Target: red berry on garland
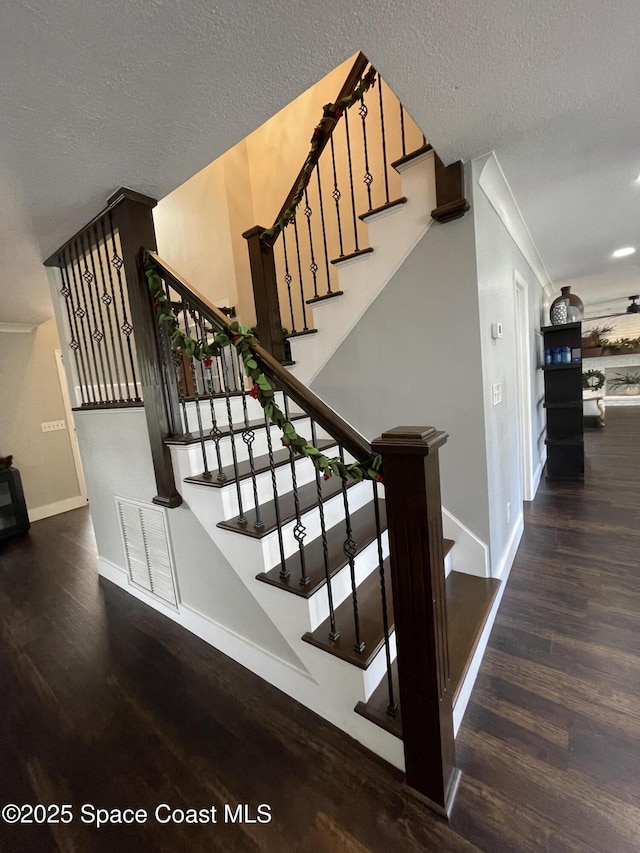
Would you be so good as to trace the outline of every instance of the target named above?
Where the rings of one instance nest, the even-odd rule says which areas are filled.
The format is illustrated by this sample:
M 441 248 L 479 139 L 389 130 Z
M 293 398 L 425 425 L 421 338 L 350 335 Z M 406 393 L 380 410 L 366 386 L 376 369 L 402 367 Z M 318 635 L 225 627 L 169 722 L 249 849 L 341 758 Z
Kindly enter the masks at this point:
M 251 389 L 250 394 L 250 395 L 253 399 L 257 399 L 258 395 L 259 388 L 257 384 L 255 382 Z
M 236 334 L 234 336 L 233 334 L 231 339 L 234 344 L 238 339 L 240 336 Z
M 323 477 L 324 480 L 326 481 L 330 479 L 332 475 L 331 473 L 325 473 Z
M 154 305 L 155 308 L 159 308 L 161 304 L 159 300 L 155 300 Z
M 283 446 L 288 447 L 289 445 L 287 441 L 286 441 L 284 437 L 280 439 Z
M 379 482 L 383 482 L 383 478 L 381 474 L 377 474 L 376 481 Z
M 212 363 L 212 358 L 208 357 L 203 359 L 203 363 L 204 367 L 208 368 L 211 367 Z

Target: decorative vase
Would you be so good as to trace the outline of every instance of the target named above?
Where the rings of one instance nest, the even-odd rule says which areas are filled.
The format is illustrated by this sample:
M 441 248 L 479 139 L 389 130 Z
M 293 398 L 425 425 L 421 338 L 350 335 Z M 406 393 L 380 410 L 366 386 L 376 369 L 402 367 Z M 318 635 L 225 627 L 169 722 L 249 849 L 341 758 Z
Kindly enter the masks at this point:
M 582 320 L 584 316 L 584 306 L 582 300 L 575 294 L 571 292 L 571 286 L 565 286 L 561 288 L 561 295 L 557 297 L 551 305 L 550 309 L 551 321 L 553 325 L 558 324 L 558 321 L 554 321 L 553 317 L 554 307 L 565 299 L 566 301 L 567 319 L 559 322 L 578 322 Z
M 550 317 L 552 325 L 560 325 L 568 323 L 568 300 L 559 298 L 555 300 L 550 309 Z
M 636 385 L 628 385 L 626 387 L 625 394 L 628 396 L 635 396 L 640 394 L 640 386 Z

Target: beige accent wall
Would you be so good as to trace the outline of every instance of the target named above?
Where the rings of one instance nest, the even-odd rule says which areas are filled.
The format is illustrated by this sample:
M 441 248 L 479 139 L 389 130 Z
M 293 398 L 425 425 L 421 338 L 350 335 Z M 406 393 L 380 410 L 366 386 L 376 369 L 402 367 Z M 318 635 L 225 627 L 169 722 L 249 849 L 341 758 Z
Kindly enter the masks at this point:
M 0 456 L 13 455 L 15 465 L 20 471 L 28 509 L 33 511 L 80 495 L 69 435 L 69 425 L 63 430 L 43 433 L 40 423 L 66 419 L 55 358 L 55 350 L 60 347 L 55 321 L 51 319 L 29 334 L 0 332 Z

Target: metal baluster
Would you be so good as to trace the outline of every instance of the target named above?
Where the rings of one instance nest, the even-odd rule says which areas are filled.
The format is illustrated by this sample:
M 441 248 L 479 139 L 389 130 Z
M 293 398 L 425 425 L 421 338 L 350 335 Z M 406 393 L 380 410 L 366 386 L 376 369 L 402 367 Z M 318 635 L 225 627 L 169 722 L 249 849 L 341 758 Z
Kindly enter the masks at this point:
M 289 451 L 292 481 L 292 492 L 294 500 L 296 523 L 293 530 L 294 537 L 298 543 L 300 559 L 301 575 L 299 583 L 304 586 L 309 583 L 309 579 L 307 575 L 304 551 L 304 539 L 306 535 L 306 529 L 302 523 L 300 509 L 297 483 L 297 479 L 294 452 L 289 445 Z M 284 407 L 286 420 L 290 421 L 288 398 L 285 392 L 284 397 Z
M 358 111 L 362 121 L 362 127 L 363 147 L 365 171 L 363 179 L 367 189 L 368 209 L 372 211 L 372 201 L 371 186 L 374 180 L 369 168 L 369 162 L 367 136 L 366 121 L 368 113 L 368 109 L 365 103 L 363 94 L 361 98 L 361 103 Z
M 117 337 L 119 346 L 126 393 L 125 397 L 126 401 L 130 402 L 134 399 L 131 393 L 130 388 L 129 374 L 127 368 L 127 361 L 125 355 L 123 341 L 121 332 L 122 330 L 118 309 L 118 301 L 114 284 L 112 272 L 112 264 L 109 257 L 109 252 L 107 242 L 107 234 L 104 219 L 101 219 L 102 240 L 104 248 L 105 260 L 105 266 L 107 270 L 109 281 L 113 308 L 115 319 L 115 323 L 119 333 Z M 134 381 L 134 388 L 137 387 Z
M 200 397 L 198 389 L 196 372 L 194 364 L 194 359 L 191 355 L 188 359 L 190 367 L 193 384 L 193 389 L 198 427 L 199 439 L 203 461 L 203 470 L 202 477 L 210 479 L 212 475 L 209 469 L 200 406 Z M 185 329 L 185 336 L 191 337 L 191 330 L 189 322 L 190 306 L 184 297 L 182 301 L 183 307 L 182 312 Z
M 281 519 L 277 482 L 276 469 L 273 451 L 271 432 L 271 424 L 265 413 L 264 418 L 267 442 L 269 461 L 269 466 L 271 475 L 277 530 L 279 551 L 281 560 L 279 576 L 282 580 L 288 578 L 290 574 L 286 566 L 286 560 L 283 541 Z
M 307 189 L 305 187 L 304 195 L 305 203 L 304 214 L 307 220 L 310 250 L 311 262 L 309 269 L 312 274 L 314 297 L 318 298 L 317 281 L 318 266 L 316 263 L 315 258 L 311 223 L 312 209 L 310 208 Z
M 332 192 L 336 207 L 336 212 L 340 252 L 339 256 L 343 258 L 344 254 L 340 208 L 341 193 L 338 187 L 337 178 L 337 173 L 335 156 L 334 139 L 332 134 L 330 138 L 330 143 L 334 184 L 334 188 Z
M 93 310 L 94 316 L 99 317 L 100 327 L 99 329 L 96 321 L 96 327 L 93 334 L 98 346 L 102 362 L 102 354 L 104 351 L 104 360 L 106 364 L 106 374 L 108 374 L 111 393 L 105 395 L 110 402 L 116 402 L 112 368 L 105 333 L 106 325 L 104 320 L 103 311 L 104 304 L 98 295 L 98 284 L 103 284 L 102 279 L 99 280 L 97 275 L 94 254 L 94 250 L 89 235 L 89 230 L 85 234 L 85 247 L 84 252 L 86 272 L 93 276 L 92 281 L 88 284 L 92 296 L 91 303 L 93 308 L 94 304 L 94 290 L 96 298 L 95 302 L 97 302 L 97 311 Z M 91 272 L 87 266 L 87 254 L 91 264 Z
M 306 306 L 303 285 L 299 237 L 298 233 L 296 216 L 294 215 L 292 219 L 294 230 L 296 249 L 297 261 L 299 280 L 301 301 L 303 320 L 303 331 L 308 331 L 306 311 Z
M 182 437 L 187 440 L 192 438 L 188 417 L 186 401 L 186 392 L 187 388 L 184 361 L 184 354 L 182 350 L 174 350 L 169 341 L 171 349 L 171 362 L 174 368 L 178 395 L 179 404 L 182 411 L 183 426 L 182 433 Z M 164 294 L 170 307 L 172 303 L 171 290 L 167 281 L 163 280 Z
M 103 291 L 100 300 L 104 306 L 108 322 L 109 334 L 113 359 L 113 367 L 116 378 L 116 382 L 118 387 L 119 401 L 124 401 L 123 390 L 118 361 L 118 357 L 112 323 L 111 310 L 113 299 L 111 295 L 107 292 L 107 282 L 104 269 L 102 255 L 100 248 L 100 239 L 97 224 L 93 227 L 93 241 L 100 271 L 100 280 L 102 284 Z
M 345 516 L 346 538 L 344 542 L 343 549 L 344 553 L 348 560 L 349 564 L 352 593 L 353 612 L 354 618 L 355 641 L 353 647 L 356 652 L 361 653 L 365 650 L 365 643 L 361 640 L 360 628 L 359 611 L 357 597 L 357 587 L 355 571 L 355 558 L 358 548 L 353 536 L 347 491 L 347 482 L 345 478 L 342 478 L 342 491 Z M 340 459 L 344 464 L 344 452 L 341 446 L 339 452 Z
M 406 141 L 405 132 L 404 109 L 402 103 L 399 103 L 400 113 L 401 141 L 402 147 L 402 157 L 406 156 Z
M 344 111 L 344 121 L 346 137 L 348 165 L 349 171 L 350 192 L 352 211 L 352 215 L 354 234 L 354 251 L 358 253 L 359 247 L 357 225 L 357 219 L 353 175 L 350 140 L 348 117 L 348 110 Z
M 248 413 L 246 398 L 247 396 L 242 382 L 240 388 L 243 411 L 244 428 L 242 432 L 242 438 L 247 448 L 254 500 L 255 512 L 255 516 L 254 529 L 259 530 L 264 529 L 264 524 L 261 518 L 260 507 L 252 444 L 255 440 L 255 430 L 251 428 Z M 231 346 L 235 354 L 238 368 L 242 370 L 243 368 L 240 355 L 233 344 Z
M 390 199 L 388 167 L 385 130 L 383 98 L 382 83 L 383 83 L 382 78 L 378 75 L 378 84 L 381 132 L 382 154 L 385 191 L 385 202 L 389 203 Z
M 91 316 L 87 313 L 87 321 L 89 329 L 90 342 L 98 379 L 98 390 L 101 403 L 108 402 L 106 391 L 107 381 L 101 347 L 102 335 L 98 327 L 93 296 L 92 284 L 94 280 L 92 273 L 88 270 L 86 255 L 79 237 L 74 242 L 78 265 L 79 277 L 85 308 L 90 308 Z M 81 271 L 81 258 L 85 268 Z M 93 322 L 93 332 L 91 328 L 91 318 Z
M 239 524 L 244 525 L 248 522 L 244 513 L 240 482 L 234 430 L 230 395 L 227 389 L 224 393 L 226 404 L 229 428 L 229 436 L 231 444 L 231 449 L 239 512 L 238 519 Z M 221 371 L 225 384 L 225 388 L 228 388 L 228 370 L 227 361 L 224 348 L 218 358 L 221 364 Z
M 206 388 L 209 396 L 209 400 L 212 426 L 210 434 L 214 442 L 218 468 L 217 480 L 221 483 L 226 481 L 227 477 L 223 470 L 220 446 L 222 434 L 217 422 L 217 418 L 215 409 L 212 370 L 213 358 L 208 358 L 209 364 L 205 365 L 203 360 L 201 363 L 203 374 L 203 388 Z M 201 317 L 199 327 L 201 338 L 203 342 L 207 343 L 207 335 L 206 326 L 203 318 Z
M 79 290 L 73 256 L 71 252 L 71 248 L 67 247 L 67 256 L 68 260 L 67 267 L 71 272 L 70 282 L 73 281 L 72 293 L 75 298 L 76 307 L 74 309 L 74 313 L 81 332 L 86 360 L 90 392 L 91 402 L 95 404 L 98 402 L 96 395 L 94 372 L 92 368 L 84 323 L 82 322 L 87 313 L 80 303 L 79 294 Z
M 328 599 L 330 626 L 329 640 L 336 641 L 340 638 L 340 633 L 336 627 L 335 616 L 329 559 L 323 500 L 322 483 L 320 472 L 316 467 L 315 474 L 321 530 L 321 539 L 322 543 L 326 585 Z M 311 419 L 311 427 L 312 443 L 316 448 L 318 444 L 317 439 L 315 422 Z
M 69 284 L 67 266 L 63 255 L 61 253 L 57 259 L 61 274 L 63 285 L 60 291 L 60 295 L 64 298 L 64 302 L 66 310 L 71 338 L 69 345 L 70 349 L 74 352 L 82 404 L 83 405 L 89 402 L 88 395 L 84 390 L 88 388 L 84 363 L 84 358 L 78 337 L 76 318 L 73 312 L 72 294 Z
M 326 270 L 327 290 L 327 295 L 332 293 L 329 261 L 330 261 L 328 252 L 327 241 L 322 191 L 320 169 L 320 160 L 316 167 L 316 173 L 318 188 L 319 202 L 323 243 Z
M 132 377 L 135 390 L 135 401 L 141 400 L 140 391 L 140 386 L 137 379 L 135 360 L 133 353 L 131 342 L 131 336 L 133 332 L 133 327 L 128 319 L 127 308 L 127 296 L 126 298 L 122 277 L 122 268 L 125 264 L 116 249 L 116 243 L 111 214 L 109 214 L 109 226 L 111 237 L 113 256 L 112 254 L 111 263 L 116 270 L 123 314 L 123 322 L 120 328 L 126 339 Z
M 387 612 L 387 604 L 386 583 L 384 571 L 384 562 L 382 544 L 382 535 L 379 502 L 378 485 L 374 481 L 373 490 L 374 508 L 378 554 L 383 624 L 386 664 L 387 671 L 386 676 L 389 702 L 387 708 L 387 713 L 394 718 L 398 713 L 398 705 L 394 696 L 391 667 L 391 655 L 389 635 L 389 624 Z
M 292 292 L 291 287 L 292 281 L 292 277 L 290 273 L 289 266 L 286 240 L 287 226 L 282 231 L 283 246 L 285 266 L 285 274 L 284 278 L 287 288 L 290 311 L 291 323 L 291 331 L 294 335 L 296 333 L 296 329 L 292 297 Z

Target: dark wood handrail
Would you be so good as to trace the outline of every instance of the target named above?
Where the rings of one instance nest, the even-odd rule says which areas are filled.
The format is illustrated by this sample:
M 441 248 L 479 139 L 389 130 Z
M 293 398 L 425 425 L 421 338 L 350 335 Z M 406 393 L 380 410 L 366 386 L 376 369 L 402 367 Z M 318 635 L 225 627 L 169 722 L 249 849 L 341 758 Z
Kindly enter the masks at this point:
M 359 52 L 352 68 L 334 102 L 336 103 L 346 96 L 350 95 L 356 87 L 363 76 L 370 62 L 363 53 Z M 317 164 L 318 160 L 330 138 L 340 118 L 330 122 L 320 122 L 320 127 L 317 147 L 312 155 L 313 169 Z M 273 223 L 277 223 L 290 206 L 307 165 L 307 157 L 294 181 L 290 191 Z M 264 242 L 270 245 L 275 243 L 279 235 L 275 234 L 265 238 Z
M 153 198 L 121 186 L 107 201 L 107 205 L 87 223 L 81 228 L 55 251 L 44 261 L 44 265 L 50 267 L 60 265 L 60 257 L 66 248 L 72 246 L 76 240 L 82 236 L 126 199 L 140 203 L 152 208 L 157 205 L 157 200 Z
M 291 398 L 308 415 L 320 425 L 360 463 L 368 460 L 372 452 L 369 442 L 311 391 L 291 374 L 258 343 L 254 350 L 257 361 L 263 373 Z M 232 335 L 231 325 L 226 315 L 193 287 L 154 252 L 148 250 L 147 254 L 165 277 L 170 280 L 172 287 L 189 301 L 191 305 L 199 311 L 221 332 Z

